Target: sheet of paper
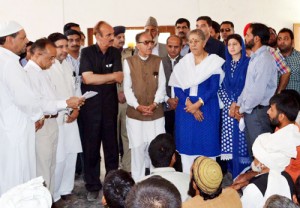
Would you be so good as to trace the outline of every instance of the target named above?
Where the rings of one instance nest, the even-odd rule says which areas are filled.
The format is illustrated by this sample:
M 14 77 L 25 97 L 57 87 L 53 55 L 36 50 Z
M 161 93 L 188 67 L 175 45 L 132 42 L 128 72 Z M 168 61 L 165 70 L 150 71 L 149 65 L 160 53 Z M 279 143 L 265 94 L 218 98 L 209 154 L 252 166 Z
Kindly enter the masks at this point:
M 86 92 L 81 96 L 84 97 L 86 99 L 88 99 L 92 97 L 93 97 L 98 94 L 98 92 L 92 91 L 88 91 Z

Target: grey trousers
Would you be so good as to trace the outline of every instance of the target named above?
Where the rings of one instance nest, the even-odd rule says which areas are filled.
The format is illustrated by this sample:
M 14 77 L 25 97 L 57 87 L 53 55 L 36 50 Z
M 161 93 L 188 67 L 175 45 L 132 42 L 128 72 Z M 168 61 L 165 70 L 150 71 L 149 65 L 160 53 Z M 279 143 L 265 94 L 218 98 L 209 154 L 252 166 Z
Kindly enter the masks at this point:
M 247 142 L 249 154 L 253 156 L 252 150 L 252 146 L 255 140 L 260 134 L 268 132 L 273 132 L 268 114 L 267 113 L 269 106 L 259 106 L 255 108 L 254 108 L 252 112 L 249 114 L 245 113 L 244 115 L 245 123 L 245 134 Z

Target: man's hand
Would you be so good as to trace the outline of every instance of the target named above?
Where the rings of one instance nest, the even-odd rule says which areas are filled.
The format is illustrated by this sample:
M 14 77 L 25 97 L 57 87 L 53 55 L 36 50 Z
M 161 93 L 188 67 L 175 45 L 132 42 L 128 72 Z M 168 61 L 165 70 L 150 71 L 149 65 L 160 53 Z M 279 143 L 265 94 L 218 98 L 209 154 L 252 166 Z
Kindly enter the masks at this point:
M 119 103 L 123 104 L 124 102 L 125 104 L 126 100 L 125 95 L 123 91 L 120 91 L 118 94 L 118 99 Z
M 35 130 L 36 132 L 43 127 L 44 123 L 44 119 L 41 119 L 35 122 Z
M 66 123 L 70 123 L 77 119 L 77 118 L 79 114 L 79 110 L 77 109 L 73 109 L 72 113 L 69 115 L 66 121 Z
M 240 106 L 235 106 L 234 114 L 234 118 L 238 120 L 239 122 L 240 120 L 243 116 L 244 115 L 239 113 Z
M 79 108 L 83 105 L 84 105 L 85 99 L 86 98 L 81 97 L 70 97 L 67 101 L 66 99 L 68 109 L 69 108 L 74 108 L 72 109 Z
M 114 81 L 117 83 L 122 83 L 124 75 L 123 76 L 123 72 L 119 71 L 118 72 L 114 72 L 113 74 L 114 78 Z
M 168 106 L 169 104 L 169 109 L 171 110 L 175 110 L 178 104 L 178 98 L 170 98 L 167 100 Z

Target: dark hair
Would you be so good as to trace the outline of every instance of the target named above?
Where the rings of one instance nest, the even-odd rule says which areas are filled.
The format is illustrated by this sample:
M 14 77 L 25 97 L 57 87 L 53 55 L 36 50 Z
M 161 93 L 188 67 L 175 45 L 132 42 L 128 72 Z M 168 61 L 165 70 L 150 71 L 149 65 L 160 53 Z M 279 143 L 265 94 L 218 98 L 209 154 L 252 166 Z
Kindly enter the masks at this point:
M 281 94 L 285 94 L 289 96 L 294 98 L 298 104 L 299 106 L 299 111 L 300 109 L 300 93 L 299 95 L 298 91 L 290 89 L 284 89 L 286 90 L 282 90 L 281 93 Z
M 181 200 L 181 196 L 178 190 L 175 185 L 160 176 L 155 175 L 145 180 L 138 183 L 132 188 L 128 194 L 126 199 L 126 203 L 125 208 L 151 208 L 155 207 L 166 208 L 172 207 L 173 208 L 181 208 L 182 203 Z
M 171 163 L 172 157 L 175 152 L 176 148 L 174 139 L 173 138 L 170 134 L 164 133 L 165 134 L 160 134 L 150 143 L 149 148 L 148 150 L 152 165 L 156 168 L 161 167 L 169 167 L 170 163 Z
M 80 35 L 84 36 L 84 38 L 86 38 L 85 34 L 81 31 L 79 31 Z
M 220 24 L 215 21 L 212 21 L 212 27 L 216 33 L 220 33 Z
M 167 44 L 169 39 L 173 37 L 178 38 L 180 42 L 180 48 L 182 44 L 182 38 L 178 37 L 180 36 L 175 35 L 171 35 L 167 38 L 166 43 Z
M 127 172 L 121 169 L 117 170 L 113 170 L 108 173 L 104 180 L 103 191 L 103 196 L 104 196 L 107 203 L 108 207 L 113 208 L 121 208 L 125 207 L 125 200 L 130 190 L 134 185 L 135 183 L 130 174 Z
M 65 24 L 63 29 L 64 33 L 68 30 L 69 30 L 73 27 L 80 27 L 80 25 L 76 23 L 71 22 L 66 24 Z
M 269 28 L 265 25 L 261 23 L 251 23 L 250 28 L 252 28 L 252 33 L 254 37 L 257 36 L 260 38 L 262 46 L 263 45 L 268 45 L 268 43 L 270 36 Z
M 148 33 L 144 31 L 145 32 L 138 33 L 135 38 L 136 42 L 136 43 L 140 42 L 140 40 L 141 36 L 142 36 L 146 34 L 148 34 Z
M 59 40 L 67 40 L 68 41 L 67 37 L 61 33 L 56 32 L 58 33 L 53 33 L 48 36 L 48 39 L 54 43 Z
M 276 30 L 274 28 L 270 27 L 269 26 L 269 30 L 272 30 L 275 34 L 276 36 Z
M 212 19 L 208 16 L 201 16 L 199 17 L 198 17 L 196 21 L 202 20 L 206 21 L 209 26 L 212 26 Z
M 93 33 L 95 36 L 98 32 L 100 35 L 101 37 L 102 35 L 102 33 L 100 29 L 103 25 L 110 25 L 106 22 L 104 21 L 100 21 L 98 22 L 97 22 L 93 29 Z
M 78 35 L 80 39 L 81 37 L 81 36 L 80 32 L 79 32 L 75 30 L 70 29 L 70 30 L 65 31 L 64 35 L 67 36 L 74 35 Z
M 298 203 L 300 203 L 300 176 L 298 176 L 295 182 L 294 191 L 295 195 L 297 199 Z
M 232 34 L 228 36 L 226 40 L 226 45 L 228 45 L 228 41 L 231 39 L 234 39 L 238 41 L 241 47 L 243 45 L 243 41 L 242 37 L 238 34 Z
M 188 20 L 184 18 L 180 18 L 175 22 L 175 26 L 178 24 L 187 23 L 188 28 L 190 28 L 190 24 L 189 20 Z
M 43 51 L 45 50 L 47 45 L 50 45 L 56 48 L 55 44 L 53 42 L 46 38 L 42 38 L 37 40 L 32 44 L 32 45 L 30 49 L 30 53 L 33 54 L 38 50 Z
M 234 26 L 233 22 L 229 21 L 224 21 L 221 23 L 221 27 L 223 24 L 230 24 L 231 27 L 234 28 Z
M 272 195 L 267 199 L 265 203 L 264 208 L 297 208 L 298 206 L 290 199 L 284 196 L 276 194 Z
M 289 121 L 293 122 L 296 120 L 299 110 L 299 106 L 298 102 L 295 98 L 290 96 L 290 94 L 285 92 L 281 92 L 280 94 L 277 94 L 272 97 L 269 102 L 271 106 L 272 105 L 275 105 L 278 112 L 278 113 L 282 113 L 286 116 Z
M 17 32 L 9 35 L 3 36 L 5 37 L 0 37 L 0 45 L 4 45 L 5 41 L 6 41 L 6 37 L 10 36 L 11 37 L 15 38 L 19 33 L 20 32 Z
M 294 40 L 294 35 L 292 31 L 293 30 L 291 30 L 287 28 L 284 28 L 280 30 L 278 34 L 279 35 L 281 33 L 289 33 L 291 40 Z

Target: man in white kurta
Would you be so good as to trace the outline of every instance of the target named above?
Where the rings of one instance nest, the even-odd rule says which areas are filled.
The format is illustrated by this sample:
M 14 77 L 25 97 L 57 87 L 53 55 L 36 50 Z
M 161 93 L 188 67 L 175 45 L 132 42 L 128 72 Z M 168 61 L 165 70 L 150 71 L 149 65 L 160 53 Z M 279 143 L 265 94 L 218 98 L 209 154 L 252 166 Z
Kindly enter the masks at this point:
M 74 187 L 75 171 L 77 153 L 82 152 L 81 144 L 77 121 L 77 118 L 79 114 L 79 109 L 72 109 L 71 111 L 65 110 L 59 112 L 57 120 L 59 130 L 57 151 L 56 158 L 55 181 L 54 202 L 56 202 L 63 196 L 71 194 Z M 48 37 L 56 46 L 56 58 L 55 62 L 47 72 L 56 90 L 57 99 L 66 99 L 75 95 L 75 80 L 73 76 L 73 70 L 71 65 L 66 61 L 68 42 L 67 37 L 60 33 L 53 33 Z
M 34 92 L 40 99 L 41 107 L 45 116 L 45 122 L 43 128 L 36 133 L 36 146 L 37 168 L 37 176 L 43 176 L 47 187 L 52 195 L 54 192 L 55 176 L 54 172 L 55 170 L 58 135 L 58 127 L 56 119 L 58 115 L 58 112 L 67 108 L 78 108 L 83 102 L 83 100 L 76 97 L 72 97 L 68 100 L 64 99 L 58 99 L 56 95 L 55 88 L 48 74 L 43 70 L 49 69 L 54 62 L 56 55 L 56 49 L 54 44 L 47 39 L 40 39 L 32 44 L 31 51 L 32 55 L 31 59 L 24 68 L 27 72 L 29 78 Z
M 32 92 L 25 72 L 19 63 L 19 54 L 25 51 L 27 42 L 26 33 L 18 23 L 10 21 L 4 23 L 0 23 L 0 105 L 0 179 L 0 196 L 10 188 L 28 181 L 36 176 L 35 141 L 35 124 L 43 115 L 39 105 L 39 101 Z
M 145 176 L 145 168 L 150 168 L 150 160 L 148 152 L 148 147 L 150 143 L 158 134 L 165 133 L 165 123 L 162 102 L 164 102 L 165 90 L 165 78 L 164 71 L 161 60 L 158 56 L 151 54 L 154 42 L 149 34 L 145 33 L 141 33 L 137 35 L 137 41 L 138 54 L 128 58 L 124 62 L 124 92 L 128 104 L 126 121 L 126 125 L 129 141 L 129 146 L 131 149 L 131 170 L 132 176 L 135 181 L 138 181 Z

